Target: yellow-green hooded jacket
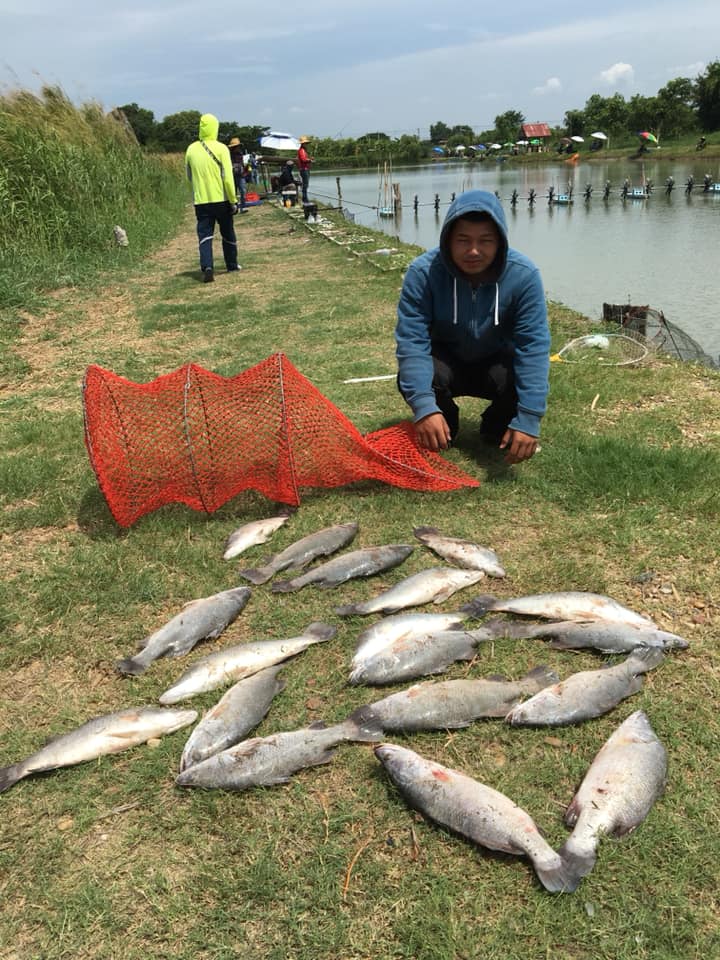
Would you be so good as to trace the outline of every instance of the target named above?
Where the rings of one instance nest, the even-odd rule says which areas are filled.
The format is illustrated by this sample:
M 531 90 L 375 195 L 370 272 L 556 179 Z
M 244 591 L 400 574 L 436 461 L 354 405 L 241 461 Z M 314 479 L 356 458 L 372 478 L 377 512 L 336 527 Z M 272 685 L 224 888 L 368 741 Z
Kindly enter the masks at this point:
M 205 114 L 200 117 L 199 130 L 199 140 L 194 141 L 187 149 L 185 156 L 187 175 L 192 184 L 194 205 L 226 201 L 235 204 L 237 201 L 230 156 L 228 148 L 217 140 L 219 122 L 213 114 Z

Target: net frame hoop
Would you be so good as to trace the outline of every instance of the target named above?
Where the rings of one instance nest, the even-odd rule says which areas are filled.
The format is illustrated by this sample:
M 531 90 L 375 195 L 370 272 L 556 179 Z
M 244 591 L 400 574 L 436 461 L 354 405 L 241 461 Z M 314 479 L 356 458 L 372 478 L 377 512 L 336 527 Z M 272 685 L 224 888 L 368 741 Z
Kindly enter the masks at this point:
M 573 339 L 562 347 L 557 356 L 565 363 L 579 364 L 586 363 L 587 359 L 570 359 L 566 355 L 573 347 L 601 335 L 607 339 L 628 341 L 641 348 L 642 352 L 639 356 L 624 360 L 598 361 L 599 365 L 606 366 L 626 366 L 639 364 L 646 359 L 649 353 L 649 346 L 638 339 L 624 334 L 605 333 L 601 334 L 587 334 Z

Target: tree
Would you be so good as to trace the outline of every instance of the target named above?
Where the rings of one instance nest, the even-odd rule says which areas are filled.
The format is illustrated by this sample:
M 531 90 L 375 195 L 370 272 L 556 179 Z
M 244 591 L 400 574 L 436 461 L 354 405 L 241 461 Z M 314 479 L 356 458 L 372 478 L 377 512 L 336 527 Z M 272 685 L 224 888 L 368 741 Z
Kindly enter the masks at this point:
M 525 116 L 519 111 L 511 110 L 495 117 L 495 133 L 499 142 L 509 141 L 514 142 L 517 138 L 521 127 L 525 120 Z
M 117 108 L 122 112 L 133 130 L 138 141 L 141 145 L 145 145 L 152 139 L 155 132 L 156 125 L 153 112 L 140 107 L 134 102 Z
M 430 140 L 436 144 L 442 141 L 446 141 L 449 137 L 451 133 L 451 128 L 439 120 L 437 123 L 430 125 Z
M 697 129 L 697 117 L 694 107 L 695 87 L 692 81 L 686 78 L 675 78 L 658 91 L 657 97 L 659 114 L 658 121 L 658 128 L 662 130 L 664 136 L 679 135 Z
M 587 100 L 584 109 L 586 132 L 601 131 L 614 136 L 625 133 L 628 125 L 627 112 L 627 103 L 621 94 L 617 93 L 607 98 L 594 94 Z
M 188 145 L 198 138 L 200 116 L 200 111 L 184 111 L 166 116 L 157 126 L 157 140 L 166 152 L 184 152 Z
M 705 131 L 712 131 L 720 129 L 720 59 L 709 63 L 704 73 L 698 76 L 695 83 L 695 90 L 694 99 L 701 129 Z

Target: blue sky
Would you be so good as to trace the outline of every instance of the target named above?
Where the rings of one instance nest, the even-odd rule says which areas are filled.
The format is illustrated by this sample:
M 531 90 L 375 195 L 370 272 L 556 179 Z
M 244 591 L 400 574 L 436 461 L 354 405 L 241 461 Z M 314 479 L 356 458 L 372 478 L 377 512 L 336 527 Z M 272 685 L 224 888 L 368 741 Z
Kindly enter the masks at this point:
M 457 0 L 275 0 L 267 5 L 209 0 L 204 4 L 175 0 L 118 1 L 114 4 L 72 0 L 0 0 L 0 82 L 5 91 L 18 86 L 35 90 L 43 83 L 58 83 L 75 103 L 97 99 L 106 109 L 132 101 L 153 111 L 157 119 L 184 109 L 195 109 L 243 124 L 259 124 L 298 135 L 357 136 L 370 131 L 427 135 L 430 123 L 469 124 L 477 131 L 492 127 L 495 115 L 517 109 L 529 120 L 561 124 L 566 110 L 582 108 L 590 94 L 652 95 L 675 76 L 695 77 L 720 56 L 720 4 L 715 0 L 686 0 L 681 4 L 640 0 L 634 7 L 612 0 L 595 7 L 566 0 L 517 0 L 513 3 L 471 4 Z

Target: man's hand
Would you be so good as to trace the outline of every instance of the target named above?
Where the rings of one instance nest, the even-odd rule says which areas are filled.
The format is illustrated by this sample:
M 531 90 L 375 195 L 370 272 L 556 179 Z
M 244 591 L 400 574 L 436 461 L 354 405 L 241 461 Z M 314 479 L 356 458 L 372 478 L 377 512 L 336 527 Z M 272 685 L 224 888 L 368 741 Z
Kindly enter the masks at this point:
M 419 446 L 435 452 L 447 449 L 451 443 L 451 431 L 443 415 L 438 412 L 427 416 L 414 423 L 416 436 Z
M 500 443 L 500 450 L 506 450 L 505 461 L 510 464 L 519 463 L 529 459 L 534 455 L 538 448 L 538 442 L 537 438 L 519 431 L 508 428 L 505 433 Z

